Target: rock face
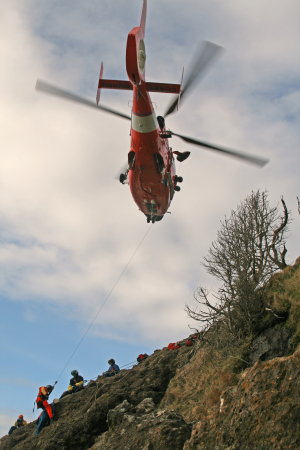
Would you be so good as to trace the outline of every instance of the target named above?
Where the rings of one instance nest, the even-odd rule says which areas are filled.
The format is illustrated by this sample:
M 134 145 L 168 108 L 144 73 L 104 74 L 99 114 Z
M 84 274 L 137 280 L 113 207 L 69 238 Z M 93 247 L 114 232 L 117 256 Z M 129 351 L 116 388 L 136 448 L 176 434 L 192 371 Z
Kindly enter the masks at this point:
M 290 348 L 290 341 L 291 333 L 285 328 L 274 327 L 276 328 L 271 328 L 265 331 L 252 342 L 250 348 L 249 359 L 252 364 L 259 360 L 262 361 L 266 361 L 287 354 Z
M 221 394 L 220 403 L 217 407 L 211 409 L 205 417 L 193 427 L 191 439 L 185 443 L 184 450 L 207 449 L 222 450 L 275 450 L 300 449 L 300 397 L 299 393 L 300 385 L 300 346 L 293 356 L 278 358 L 263 363 L 259 361 L 251 368 L 244 372 L 237 386 L 226 390 Z
M 32 437 L 37 425 L 34 421 L 25 427 L 14 431 L 12 435 L 1 438 L 0 450 L 121 450 L 293 450 L 300 449 L 300 346 L 292 356 L 277 358 L 267 361 L 259 361 L 252 367 L 244 371 L 237 385 L 226 389 L 218 398 L 219 402 L 206 411 L 197 422 L 187 423 L 177 410 L 159 406 L 171 380 L 177 372 L 190 371 L 201 352 L 197 353 L 190 359 L 195 350 L 182 346 L 179 350 L 171 351 L 165 349 L 156 352 L 142 363 L 111 378 L 100 378 L 89 383 L 85 389 L 75 394 L 65 397 L 56 405 L 57 411 L 56 420 L 54 424 L 44 428 L 38 436 Z
M 146 398 L 135 408 L 125 400 L 123 403 L 112 410 L 108 414 L 108 421 L 109 431 L 103 434 L 93 446 L 90 450 L 99 450 L 103 449 L 112 450 L 126 449 L 131 450 L 149 450 L 153 449 L 170 450 L 182 450 L 186 440 L 190 438 L 192 427 L 186 424 L 181 415 L 172 410 L 156 410 L 155 404 L 151 398 Z
M 182 449 L 184 441 L 189 435 L 189 429 L 181 417 L 173 411 L 165 411 L 159 416 L 153 412 L 148 422 L 143 415 L 147 414 L 147 402 L 142 403 L 146 398 L 151 408 L 159 403 L 163 397 L 170 380 L 176 374 L 176 369 L 186 362 L 190 349 L 183 347 L 179 351 L 170 351 L 166 349 L 156 352 L 141 363 L 129 370 L 122 370 L 120 374 L 110 378 L 104 378 L 100 377 L 95 381 L 90 382 L 85 389 L 75 394 L 64 397 L 56 406 L 56 416 L 54 424 L 44 428 L 38 436 L 32 437 L 36 428 L 36 423 L 32 422 L 22 429 L 14 431 L 11 436 L 1 437 L 1 450 L 86 450 L 92 447 L 96 439 L 108 430 L 109 424 L 115 424 L 118 431 L 120 418 L 122 417 L 120 404 L 127 405 L 126 400 L 132 409 L 134 420 L 138 420 L 140 424 L 141 436 L 146 436 L 147 430 L 155 430 L 159 428 L 164 431 L 157 432 L 158 439 L 162 439 L 162 442 L 170 442 L 170 433 L 167 424 L 183 428 L 174 434 L 175 447 L 168 448 Z M 115 448 L 114 439 L 105 436 L 111 448 Z M 128 427 L 128 433 L 134 432 L 134 424 Z M 164 439 L 160 435 L 166 431 Z M 126 448 L 140 448 L 138 447 L 122 447 Z M 153 447 L 163 449 L 168 447 Z M 114 413 L 117 418 L 114 422 Z M 103 449 L 107 448 L 106 443 Z

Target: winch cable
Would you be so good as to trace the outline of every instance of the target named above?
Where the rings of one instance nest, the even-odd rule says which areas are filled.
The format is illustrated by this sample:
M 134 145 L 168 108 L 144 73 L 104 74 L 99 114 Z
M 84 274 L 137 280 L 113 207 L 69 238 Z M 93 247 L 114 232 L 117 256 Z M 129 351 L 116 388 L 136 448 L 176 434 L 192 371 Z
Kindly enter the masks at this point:
M 145 239 L 151 228 L 153 224 L 151 224 L 134 252 L 125 266 L 123 270 L 115 283 L 104 301 L 90 324 L 70 357 L 60 374 L 56 381 L 54 385 L 56 384 L 68 365 L 71 360 L 79 347 L 87 334 L 98 316 L 102 309 L 114 290 L 124 273 Z

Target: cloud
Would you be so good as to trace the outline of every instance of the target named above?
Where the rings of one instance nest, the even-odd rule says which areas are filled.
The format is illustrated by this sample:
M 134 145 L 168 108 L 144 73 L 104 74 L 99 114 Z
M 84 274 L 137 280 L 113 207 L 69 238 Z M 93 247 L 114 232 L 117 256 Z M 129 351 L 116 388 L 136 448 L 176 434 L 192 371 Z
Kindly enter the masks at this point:
M 104 59 L 105 77 L 126 78 L 125 63 L 126 37 L 131 28 L 138 25 L 141 3 L 103 2 L 100 8 L 92 2 L 47 2 L 25 1 L 20 8 L 18 1 L 2 5 L 0 52 L 4 63 L 0 75 L 0 85 L 2 104 L 0 174 L 1 202 L 1 245 L 2 289 L 8 299 L 29 304 L 38 302 L 64 315 L 66 321 L 80 316 L 79 330 L 84 332 L 104 301 L 147 231 L 148 225 L 131 198 L 128 187 L 116 182 L 113 177 L 126 158 L 130 145 L 129 126 L 127 122 L 76 105 L 38 94 L 34 90 L 35 79 L 39 77 L 93 98 L 96 92 L 100 63 Z M 184 179 L 181 192 L 176 194 L 168 215 L 152 228 L 105 305 L 91 330 L 92 334 L 132 343 L 137 337 L 145 342 L 157 342 L 187 334 L 188 321 L 183 310 L 185 303 L 192 302 L 192 295 L 198 284 L 216 287 L 216 282 L 205 273 L 199 262 L 215 238 L 219 223 L 252 190 L 268 188 L 272 204 L 277 203 L 282 194 L 295 217 L 288 243 L 288 262 L 296 258 L 299 233 L 296 198 L 299 193 L 299 132 L 297 128 L 299 87 L 295 83 L 298 66 L 296 55 L 298 47 L 295 2 L 289 2 L 284 8 L 278 0 L 268 10 L 268 1 L 247 2 L 241 7 L 235 2 L 198 2 L 189 0 L 184 4 L 164 1 L 158 12 L 154 2 L 148 3 L 147 46 L 147 75 L 155 81 L 177 82 L 199 39 L 208 38 L 226 47 L 227 51 L 206 76 L 177 114 L 169 117 L 168 126 L 178 132 L 268 157 L 272 160 L 265 169 L 259 170 L 213 153 L 191 147 L 174 137 L 172 141 L 172 149 L 193 151 L 191 157 L 178 168 Z M 128 113 L 129 94 L 120 92 L 103 92 L 101 102 Z M 158 105 L 157 113 L 163 111 L 170 97 L 154 94 L 153 99 Z M 34 320 L 34 316 L 26 313 L 25 320 Z
M 10 379 L 0 377 L 0 381 L 1 385 L 7 385 L 7 384 L 19 386 L 33 387 L 34 389 L 36 386 L 36 384 L 32 382 L 33 381 L 21 377 L 9 378 Z

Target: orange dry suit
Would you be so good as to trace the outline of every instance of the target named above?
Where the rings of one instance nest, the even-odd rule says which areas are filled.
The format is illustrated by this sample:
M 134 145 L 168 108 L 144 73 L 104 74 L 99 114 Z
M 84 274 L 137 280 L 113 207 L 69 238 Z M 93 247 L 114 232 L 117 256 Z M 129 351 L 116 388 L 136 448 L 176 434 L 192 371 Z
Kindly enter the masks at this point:
M 38 395 L 36 400 L 36 404 L 38 409 L 41 408 L 44 410 L 46 409 L 49 417 L 50 419 L 53 418 L 53 414 L 52 409 L 47 400 L 50 394 L 47 389 L 46 387 L 40 387 Z

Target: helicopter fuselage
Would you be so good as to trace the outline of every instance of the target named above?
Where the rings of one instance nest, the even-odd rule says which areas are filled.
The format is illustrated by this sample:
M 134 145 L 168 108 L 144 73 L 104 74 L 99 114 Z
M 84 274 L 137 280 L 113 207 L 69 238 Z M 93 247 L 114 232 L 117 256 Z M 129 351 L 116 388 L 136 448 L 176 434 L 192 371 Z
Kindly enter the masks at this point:
M 142 81 L 138 87 L 134 87 L 133 92 L 133 101 L 131 127 L 131 145 L 128 157 L 129 173 L 129 183 L 131 192 L 134 200 L 141 211 L 152 219 L 160 220 L 167 211 L 174 195 L 174 187 L 176 172 L 172 150 L 169 146 L 168 139 L 161 136 L 167 134 L 165 129 L 160 129 L 151 101 L 150 97 Z
M 128 156 L 129 182 L 131 192 L 134 200 L 139 208 L 147 217 L 149 221 L 161 220 L 163 216 L 167 211 L 174 195 L 174 188 L 176 184 L 176 172 L 173 154 L 168 142 L 168 134 L 164 125 L 164 119 L 160 117 L 158 122 L 145 81 L 145 45 L 143 40 L 145 24 L 142 12 L 141 26 L 132 29 L 128 36 L 126 54 L 126 67 L 129 80 L 133 87 L 133 99 L 131 117 L 131 144 Z

